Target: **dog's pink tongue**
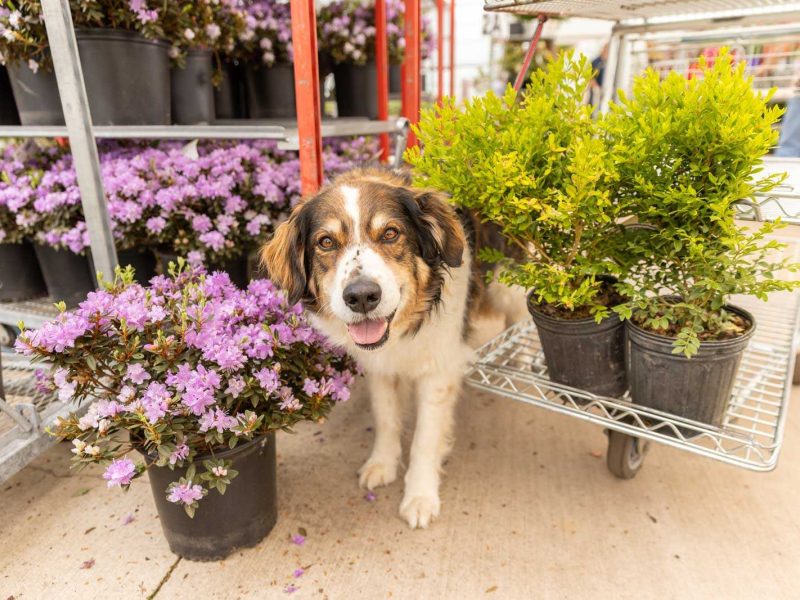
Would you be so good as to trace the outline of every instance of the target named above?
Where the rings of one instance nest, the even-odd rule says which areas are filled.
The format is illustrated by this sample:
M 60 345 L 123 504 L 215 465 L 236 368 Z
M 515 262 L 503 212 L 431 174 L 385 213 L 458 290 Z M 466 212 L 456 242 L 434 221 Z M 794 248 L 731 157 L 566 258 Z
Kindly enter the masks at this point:
M 358 344 L 363 345 L 375 344 L 381 340 L 387 329 L 388 325 L 387 319 L 381 319 L 377 320 L 367 320 L 349 325 L 348 329 L 352 339 Z

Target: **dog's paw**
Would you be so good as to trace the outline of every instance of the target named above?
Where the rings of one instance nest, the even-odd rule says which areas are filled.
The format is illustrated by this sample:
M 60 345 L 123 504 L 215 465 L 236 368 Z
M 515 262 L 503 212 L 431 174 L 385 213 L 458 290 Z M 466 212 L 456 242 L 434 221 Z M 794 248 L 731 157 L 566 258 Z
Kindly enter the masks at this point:
M 421 528 L 425 528 L 439 515 L 440 509 L 440 501 L 437 495 L 432 496 L 414 496 L 410 497 L 406 496 L 401 503 L 400 508 L 400 515 L 409 525 L 412 529 Z
M 397 474 L 397 465 L 390 463 L 369 459 L 359 470 L 359 485 L 363 488 L 372 490 L 378 487 L 388 485 L 395 481 Z

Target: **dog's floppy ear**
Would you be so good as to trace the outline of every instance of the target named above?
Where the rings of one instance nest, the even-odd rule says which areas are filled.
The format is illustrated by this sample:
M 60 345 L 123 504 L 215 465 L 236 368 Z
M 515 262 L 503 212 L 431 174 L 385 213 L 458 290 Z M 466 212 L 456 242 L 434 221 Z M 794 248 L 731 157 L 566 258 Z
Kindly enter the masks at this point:
M 287 292 L 289 302 L 293 304 L 303 299 L 307 292 L 307 275 L 305 265 L 304 233 L 301 226 L 300 212 L 302 207 L 298 205 L 286 221 L 279 225 L 272 239 L 265 244 L 261 252 L 261 263 L 266 268 L 269 278 L 282 289 Z
M 412 220 L 417 227 L 421 253 L 424 260 L 433 266 L 438 262 L 443 262 L 450 267 L 456 268 L 462 265 L 466 241 L 463 228 L 455 209 L 442 194 L 429 191 L 415 193 L 413 201 L 417 210 L 412 212 Z

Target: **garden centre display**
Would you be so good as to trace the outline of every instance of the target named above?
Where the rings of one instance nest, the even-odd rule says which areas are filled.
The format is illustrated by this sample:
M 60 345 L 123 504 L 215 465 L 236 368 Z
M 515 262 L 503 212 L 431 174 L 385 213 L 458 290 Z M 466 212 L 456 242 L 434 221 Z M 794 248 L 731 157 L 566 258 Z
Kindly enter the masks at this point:
M 730 304 L 732 295 L 752 295 L 765 300 L 769 292 L 795 289 L 799 283 L 779 279 L 780 271 L 800 269 L 782 257 L 783 245 L 769 237 L 781 224 L 766 223 L 756 230 L 737 225 L 735 203 L 772 190 L 786 175 L 760 176 L 763 158 L 776 144 L 778 135 L 774 128 L 782 109 L 768 104 L 770 97 L 754 91 L 751 80 L 744 76 L 745 64 L 736 65 L 725 51 L 709 65 L 701 58 L 700 76 L 687 79 L 672 71 L 662 81 L 654 70 L 635 79 L 631 96 L 622 93 L 603 124 L 619 175 L 618 202 L 649 227 L 629 236 L 623 253 L 635 259 L 627 280 L 618 287 L 627 298 L 627 365 L 633 402 L 714 425 L 721 425 L 741 357 L 757 325 L 751 314 Z
M 502 98 L 491 93 L 466 102 L 462 110 L 449 98 L 440 105 L 424 111 L 415 130 L 424 149 L 410 148 L 405 157 L 415 168 L 417 184 L 447 191 L 455 204 L 474 211 L 483 220 L 496 224 L 507 241 L 507 248 L 483 248 L 481 260 L 498 265 L 494 275 L 503 283 L 530 290 L 529 308 L 538 328 L 551 380 L 603 395 L 621 396 L 626 390 L 622 321 L 613 310 L 627 300 L 618 292 L 617 279 L 626 276 L 622 263 L 614 257 L 623 231 L 617 223 L 623 206 L 615 200 L 617 175 L 591 108 L 582 102 L 593 72 L 587 59 L 566 53 L 532 75 L 532 81 L 521 102 L 511 87 Z
M 253 546 L 272 530 L 276 520 L 275 430 L 289 430 L 301 420 L 321 421 L 336 403 L 348 400 L 354 375 L 353 365 L 341 351 L 333 349 L 307 324 L 300 305 L 291 306 L 268 280 L 256 280 L 240 291 L 224 273 L 207 274 L 180 261 L 171 265 L 169 275 L 156 277 L 147 289 L 134 282 L 132 269 L 118 271 L 115 280 L 92 294 L 74 311 L 68 311 L 36 330 L 20 333 L 16 350 L 38 362 L 46 361 L 50 368 L 40 376 L 39 387 L 56 392 L 61 399 L 91 404 L 83 416 L 74 413 L 56 423 L 54 435 L 73 442 L 74 461 L 81 466 L 94 463 L 107 465 L 103 477 L 110 487 L 126 488 L 147 469 L 166 539 L 175 553 L 193 560 L 218 560 L 238 548 Z

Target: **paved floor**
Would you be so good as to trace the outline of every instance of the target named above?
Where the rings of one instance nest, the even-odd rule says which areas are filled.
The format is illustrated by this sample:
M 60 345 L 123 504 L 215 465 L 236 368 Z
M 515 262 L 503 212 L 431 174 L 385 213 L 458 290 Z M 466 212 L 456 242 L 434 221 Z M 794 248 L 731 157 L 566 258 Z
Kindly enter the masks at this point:
M 380 490 L 372 503 L 356 487 L 355 471 L 368 454 L 372 434 L 366 402 L 361 397 L 338 409 L 325 426 L 303 426 L 297 434 L 279 436 L 279 523 L 262 544 L 214 564 L 193 563 L 172 557 L 163 539 L 147 483 L 138 480 L 127 494 L 107 490 L 96 472 L 69 473 L 69 448 L 59 445 L 0 488 L 0 599 L 137 598 L 193 599 L 284 598 L 289 583 L 298 588 L 291 598 L 497 599 L 540 598 L 797 598 L 800 573 L 800 390 L 796 390 L 783 456 L 775 473 L 752 473 L 661 446 L 654 448 L 635 481 L 614 480 L 604 466 L 605 438 L 598 428 L 544 411 L 467 391 L 460 407 L 456 444 L 442 489 L 443 514 L 428 531 L 410 531 L 395 513 L 402 493 L 399 484 Z M 288 537 L 302 527 L 308 532 L 304 546 L 293 545 Z M 305 574 L 295 580 L 293 571 L 304 566 Z

